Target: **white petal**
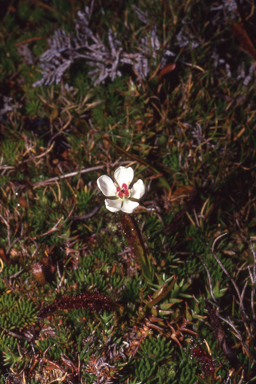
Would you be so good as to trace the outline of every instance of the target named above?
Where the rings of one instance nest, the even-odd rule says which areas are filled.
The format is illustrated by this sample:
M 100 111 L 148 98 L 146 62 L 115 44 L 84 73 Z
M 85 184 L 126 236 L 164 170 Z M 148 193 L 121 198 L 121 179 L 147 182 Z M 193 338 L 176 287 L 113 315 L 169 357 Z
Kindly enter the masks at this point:
M 130 197 L 137 199 L 140 199 L 145 193 L 145 186 L 142 180 L 140 178 L 133 186 L 131 189 L 130 193 Z
M 115 196 L 116 191 L 116 187 L 113 182 L 111 178 L 105 175 L 101 176 L 97 179 L 97 184 L 99 188 L 104 195 L 108 197 L 112 197 Z
M 112 212 L 117 212 L 121 210 L 121 206 L 122 200 L 118 199 L 114 200 L 105 199 L 105 205 L 108 210 Z
M 122 209 L 121 207 L 121 211 L 125 212 L 126 213 L 133 213 L 133 212 L 139 204 L 140 203 L 134 202 L 128 199 L 124 199 Z
M 120 166 L 119 168 L 115 170 L 114 177 L 120 187 L 122 187 L 123 183 L 127 184 L 127 187 L 129 187 L 129 183 L 131 183 L 134 177 L 134 172 L 132 168 L 131 167 L 127 168 Z

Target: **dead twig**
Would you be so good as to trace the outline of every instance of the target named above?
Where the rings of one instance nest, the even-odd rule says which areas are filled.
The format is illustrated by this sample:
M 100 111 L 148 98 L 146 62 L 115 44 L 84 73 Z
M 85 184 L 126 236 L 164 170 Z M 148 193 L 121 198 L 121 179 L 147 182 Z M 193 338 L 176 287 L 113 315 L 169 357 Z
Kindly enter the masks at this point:
M 69 173 L 64 175 L 58 176 L 45 180 L 38 182 L 33 184 L 33 189 L 47 185 L 57 181 L 71 177 L 73 177 L 77 175 L 91 172 L 103 169 L 105 168 L 105 165 L 101 165 L 99 166 L 93 167 Z M 128 164 L 131 162 L 129 161 L 122 161 L 117 164 L 119 165 L 123 165 Z M 113 163 L 109 165 L 112 167 L 113 167 L 117 165 L 116 163 Z

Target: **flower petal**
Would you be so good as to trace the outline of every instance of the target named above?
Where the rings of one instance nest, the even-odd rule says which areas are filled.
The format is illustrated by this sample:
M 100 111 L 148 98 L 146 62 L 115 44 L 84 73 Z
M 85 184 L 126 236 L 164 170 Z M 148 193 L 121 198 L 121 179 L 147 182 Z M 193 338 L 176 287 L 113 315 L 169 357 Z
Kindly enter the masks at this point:
M 140 178 L 133 186 L 131 189 L 130 193 L 130 197 L 137 199 L 140 199 L 145 193 L 145 186 L 142 180 Z
M 120 187 L 122 188 L 123 183 L 127 184 L 127 185 L 129 189 L 129 183 L 131 183 L 134 177 L 134 172 L 132 168 L 131 167 L 127 168 L 120 166 L 119 168 L 115 170 L 114 175 L 114 177 Z
M 112 212 L 117 212 L 121 210 L 121 208 L 122 200 L 117 198 L 118 199 L 114 200 L 105 199 L 105 205 L 108 210 Z
M 108 197 L 114 197 L 116 193 L 116 187 L 113 182 L 111 178 L 105 175 L 101 176 L 97 179 L 97 184 L 99 188 L 104 195 Z
M 134 202 L 128 199 L 124 199 L 123 204 L 121 210 L 122 211 L 126 213 L 133 213 L 133 212 L 139 204 L 140 203 Z

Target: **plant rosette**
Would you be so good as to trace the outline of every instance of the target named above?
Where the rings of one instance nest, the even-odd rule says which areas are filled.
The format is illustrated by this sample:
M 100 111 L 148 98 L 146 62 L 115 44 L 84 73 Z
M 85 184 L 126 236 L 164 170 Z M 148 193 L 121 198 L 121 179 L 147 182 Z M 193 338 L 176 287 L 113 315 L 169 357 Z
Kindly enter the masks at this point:
M 121 166 L 115 170 L 114 175 L 115 183 L 109 176 L 105 175 L 100 176 L 97 180 L 97 184 L 101 192 L 109 199 L 105 199 L 105 206 L 109 211 L 114 212 L 122 211 L 129 214 L 134 212 L 139 204 L 138 200 L 144 195 L 145 191 L 145 186 L 142 180 L 140 178 L 129 190 L 129 185 L 131 184 L 134 177 L 134 172 L 131 167 L 127 168 Z

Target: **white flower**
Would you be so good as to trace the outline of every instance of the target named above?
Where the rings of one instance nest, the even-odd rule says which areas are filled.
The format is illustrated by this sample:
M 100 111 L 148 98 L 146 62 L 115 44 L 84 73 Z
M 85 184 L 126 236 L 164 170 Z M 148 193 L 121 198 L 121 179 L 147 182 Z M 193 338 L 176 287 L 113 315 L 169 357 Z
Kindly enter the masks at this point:
M 121 166 L 114 171 L 114 176 L 116 183 L 113 182 L 111 178 L 106 175 L 100 176 L 97 181 L 97 184 L 102 193 L 107 197 L 112 199 L 105 199 L 105 204 L 107 209 L 112 212 L 122 211 L 126 213 L 132 213 L 139 204 L 139 203 L 132 199 L 138 200 L 144 195 L 145 191 L 145 186 L 142 180 L 140 179 L 135 183 L 131 189 L 129 189 L 129 186 L 132 181 L 134 177 L 134 172 L 131 167 L 127 168 Z

